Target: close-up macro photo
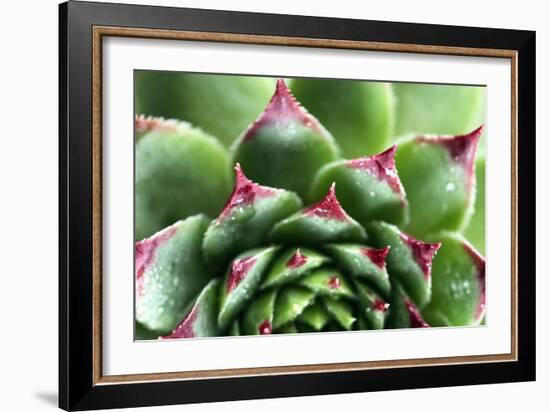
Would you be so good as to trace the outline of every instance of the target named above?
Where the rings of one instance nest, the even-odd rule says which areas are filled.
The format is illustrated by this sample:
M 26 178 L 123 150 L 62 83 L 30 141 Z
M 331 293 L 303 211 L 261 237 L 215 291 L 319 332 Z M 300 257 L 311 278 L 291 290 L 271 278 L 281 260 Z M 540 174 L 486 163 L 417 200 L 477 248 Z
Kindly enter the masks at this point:
M 203 337 L 483 325 L 485 317 L 485 173 L 484 140 L 485 88 L 481 86 L 375 82 L 337 79 L 275 78 L 169 72 L 135 71 L 135 339 L 171 339 Z

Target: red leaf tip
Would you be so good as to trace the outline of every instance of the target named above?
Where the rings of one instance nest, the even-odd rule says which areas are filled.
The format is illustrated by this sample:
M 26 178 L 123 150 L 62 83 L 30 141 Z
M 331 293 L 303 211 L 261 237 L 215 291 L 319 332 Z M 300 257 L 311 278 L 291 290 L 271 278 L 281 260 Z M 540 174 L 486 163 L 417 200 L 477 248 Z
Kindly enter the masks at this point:
M 426 135 L 418 136 L 417 140 L 421 142 L 428 143 L 439 144 L 447 150 L 452 161 L 462 167 L 466 174 L 466 188 L 469 200 L 471 197 L 472 189 L 475 178 L 474 171 L 475 156 L 479 140 L 484 130 L 484 125 L 482 124 L 470 133 L 452 136 L 445 135 L 439 136 L 432 136 Z
M 243 141 L 251 139 L 261 127 L 268 125 L 280 125 L 284 126 L 292 122 L 297 122 L 316 131 L 318 133 L 323 136 L 327 135 L 328 133 L 315 117 L 308 113 L 306 109 L 302 107 L 293 95 L 283 79 L 278 79 L 276 86 L 275 91 L 263 112 L 253 124 L 248 129 L 244 134 Z
M 397 144 L 394 144 L 394 145 L 382 152 L 373 156 L 373 157 L 377 159 L 381 166 L 385 168 L 386 169 L 395 169 L 395 154 L 397 150 Z
M 256 262 L 256 258 L 254 256 L 251 256 L 240 259 L 234 260 L 231 266 L 228 278 L 227 279 L 226 288 L 228 294 L 233 291 L 248 274 L 250 270 Z
M 478 142 L 483 130 L 483 124 L 473 131 L 467 134 L 450 137 L 440 137 L 438 142 L 445 146 L 449 152 L 453 160 L 464 167 L 467 171 L 473 168 L 473 162 Z
M 246 176 L 243 171 L 241 166 L 238 162 L 235 164 L 234 171 L 235 169 L 236 186 L 240 185 L 244 182 L 250 182 L 250 181 Z
M 368 247 L 364 247 L 362 251 L 364 255 L 368 257 L 374 264 L 380 268 L 384 268 L 386 258 L 390 250 L 390 246 L 387 246 L 381 249 L 375 249 Z
M 266 319 L 258 326 L 258 331 L 260 335 L 268 335 L 272 333 L 272 325 L 270 321 Z
M 350 216 L 347 214 L 340 204 L 336 196 L 335 189 L 335 183 L 333 182 L 329 189 L 328 193 L 322 200 L 315 204 L 309 207 L 304 210 L 304 214 L 313 215 L 318 217 L 331 219 L 338 220 L 351 220 Z
M 279 78 L 278 80 L 277 78 L 276 89 L 276 94 L 291 94 L 290 91 L 287 86 L 286 83 L 283 78 Z
M 373 302 L 372 307 L 372 309 L 379 312 L 385 312 L 389 309 L 390 305 L 390 304 L 379 298 L 378 298 Z
M 432 262 L 434 257 L 441 246 L 441 243 L 426 243 L 416 239 L 411 236 L 401 232 L 400 236 L 403 242 L 404 242 L 408 245 L 410 249 L 414 259 L 420 268 L 426 279 L 431 276 L 431 272 Z
M 341 280 L 340 280 L 339 276 L 335 275 L 328 279 L 328 285 L 330 289 L 336 289 L 340 288 L 341 284 Z
M 303 255 L 299 247 L 296 251 L 287 262 L 285 266 L 291 269 L 294 269 L 302 266 L 308 261 L 307 256 Z
M 395 156 L 397 149 L 397 145 L 395 144 L 386 150 L 376 155 L 349 160 L 347 163 L 350 168 L 362 170 L 372 175 L 380 181 L 387 183 L 394 192 L 398 194 L 404 206 L 406 206 L 406 202 L 404 190 L 396 170 L 395 161 Z
M 258 198 L 267 197 L 273 195 L 276 191 L 276 189 L 260 185 L 247 178 L 242 169 L 240 164 L 236 162 L 235 169 L 235 183 L 233 191 L 226 203 L 220 215 L 217 220 L 218 222 L 222 219 L 230 214 L 236 208 L 253 204 L 254 200 Z

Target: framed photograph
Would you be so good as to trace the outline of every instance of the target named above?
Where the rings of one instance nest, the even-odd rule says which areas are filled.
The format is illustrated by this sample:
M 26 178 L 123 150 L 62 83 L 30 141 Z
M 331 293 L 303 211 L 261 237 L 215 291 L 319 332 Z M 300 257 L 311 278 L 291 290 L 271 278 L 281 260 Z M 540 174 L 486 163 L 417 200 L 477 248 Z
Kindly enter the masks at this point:
M 65 410 L 82 410 L 535 380 L 535 32 L 524 31 L 70 1 L 60 5 L 60 291 L 59 403 Z

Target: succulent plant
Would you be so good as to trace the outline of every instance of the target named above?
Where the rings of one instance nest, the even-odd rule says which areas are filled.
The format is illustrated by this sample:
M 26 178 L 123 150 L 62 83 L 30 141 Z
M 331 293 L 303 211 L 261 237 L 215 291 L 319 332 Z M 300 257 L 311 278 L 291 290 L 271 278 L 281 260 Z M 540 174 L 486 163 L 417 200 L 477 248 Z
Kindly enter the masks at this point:
M 136 243 L 136 338 L 174 339 L 178 338 L 442 326 L 476 325 L 482 322 L 485 309 L 485 260 L 461 233 L 468 226 L 476 200 L 475 154 L 482 127 L 461 135 L 412 135 L 395 145 L 383 132 L 376 142 L 377 132 L 361 134 L 367 144 L 351 149 L 336 136 L 342 129 L 335 118 L 330 132 L 297 101 L 281 79 L 265 109 L 232 143 L 230 153 L 202 130 L 180 122 L 140 116 L 136 117 L 136 233 L 148 236 Z M 373 116 L 378 106 L 384 114 L 388 103 L 363 92 L 349 96 Z M 296 83 L 307 95 L 323 86 Z M 334 87 L 329 96 L 346 96 Z M 360 155 L 346 158 L 350 150 Z

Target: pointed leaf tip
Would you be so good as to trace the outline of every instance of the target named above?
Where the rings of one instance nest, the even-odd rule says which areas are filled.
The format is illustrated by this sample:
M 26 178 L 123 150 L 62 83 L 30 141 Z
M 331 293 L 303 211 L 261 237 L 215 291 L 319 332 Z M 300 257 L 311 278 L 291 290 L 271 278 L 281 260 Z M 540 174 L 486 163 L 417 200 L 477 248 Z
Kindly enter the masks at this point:
M 268 335 L 272 333 L 272 323 L 268 320 L 264 320 L 258 327 L 258 331 L 260 335 Z
M 283 117 L 287 116 L 293 118 L 301 118 L 308 114 L 297 101 L 287 86 L 283 79 L 278 79 L 275 91 L 264 113 L 266 115 L 273 116 L 275 121 L 277 116 Z
M 267 197 L 275 193 L 275 189 L 260 185 L 249 180 L 244 173 L 239 163 L 236 163 L 235 168 L 235 185 L 232 193 L 226 203 L 217 221 L 227 216 L 236 208 L 253 204 L 256 198 Z
M 252 267 L 256 263 L 256 259 L 254 256 L 251 256 L 233 261 L 227 281 L 226 288 L 228 293 L 232 292 L 240 283 L 246 276 Z
M 484 125 L 483 124 L 468 134 L 449 136 L 418 136 L 417 139 L 422 142 L 433 143 L 438 144 L 445 148 L 448 152 L 452 161 L 462 167 L 466 174 L 467 178 L 467 190 L 469 195 L 471 194 L 474 178 L 474 170 L 475 156 L 479 140 L 484 129 Z
M 335 187 L 335 183 L 333 182 L 329 189 L 328 193 L 322 200 L 315 204 L 309 207 L 304 210 L 304 214 L 314 215 L 318 217 L 339 220 L 351 220 L 351 218 L 342 207 L 336 196 Z
M 277 81 L 276 86 L 276 92 L 282 94 L 282 93 L 286 93 L 290 94 L 290 92 L 283 78 L 279 78 Z
M 339 276 L 338 275 L 334 275 L 328 279 L 328 286 L 332 289 L 336 289 L 340 288 L 341 284 L 341 281 Z
M 426 243 L 416 239 L 411 236 L 404 233 L 400 232 L 399 237 L 408 245 L 411 250 L 414 259 L 421 269 L 425 277 L 428 278 L 431 276 L 431 270 L 433 259 L 435 255 L 441 246 L 441 243 Z
M 239 162 L 237 162 L 234 167 L 236 177 L 236 181 L 238 182 L 242 180 L 248 180 L 244 174 L 244 173 Z
M 375 311 L 381 312 L 385 312 L 389 309 L 390 305 L 390 304 L 379 298 L 376 298 L 372 305 L 372 309 Z
M 302 266 L 306 263 L 308 259 L 307 256 L 303 255 L 299 247 L 296 251 L 286 263 L 285 266 L 288 268 L 295 269 Z
M 453 160 L 461 165 L 467 170 L 472 169 L 477 145 L 483 129 L 483 125 L 482 125 L 470 133 L 462 135 L 458 135 L 453 137 L 439 137 L 438 141 L 446 147 L 450 154 Z
M 406 204 L 405 192 L 397 173 L 395 162 L 395 156 L 397 149 L 397 143 L 386 150 L 376 155 L 348 160 L 348 166 L 354 169 L 357 169 L 365 171 L 375 177 L 380 181 L 387 183 L 393 191 L 399 195 L 402 202 Z
M 378 154 L 371 156 L 378 160 L 381 166 L 385 169 L 394 169 L 395 167 L 395 154 L 397 150 L 397 144 L 395 144 L 386 150 Z
M 289 122 L 297 122 L 314 130 L 324 136 L 328 133 L 320 124 L 317 119 L 310 114 L 295 98 L 283 79 L 278 79 L 274 94 L 263 112 L 257 119 L 248 129 L 245 133 L 243 140 L 245 141 L 253 137 L 259 129 L 265 126 L 273 124 L 285 124 Z
M 364 247 L 362 250 L 363 254 L 369 258 L 374 264 L 380 268 L 382 268 L 385 266 L 386 258 L 390 250 L 390 246 L 387 246 L 381 249 L 375 249 L 368 247 Z
M 342 207 L 335 194 L 335 185 L 333 182 L 324 198 L 318 202 L 287 218 L 277 223 L 274 227 L 271 233 L 271 237 L 272 241 L 292 244 L 315 245 L 325 242 L 338 242 L 351 241 L 360 242 L 366 240 L 367 236 L 365 229 L 346 212 Z

